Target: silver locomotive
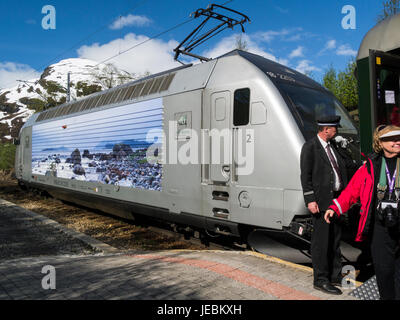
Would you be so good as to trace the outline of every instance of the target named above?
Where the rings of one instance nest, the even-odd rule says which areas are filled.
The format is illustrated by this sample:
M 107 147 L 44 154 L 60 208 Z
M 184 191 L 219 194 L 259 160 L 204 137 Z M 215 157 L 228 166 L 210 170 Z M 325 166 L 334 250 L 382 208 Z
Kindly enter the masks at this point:
M 285 230 L 303 236 L 309 228 L 300 180 L 300 151 L 305 140 L 316 134 L 315 120 L 319 113 L 340 115 L 342 119 L 339 131 L 341 141 L 350 151 L 357 139 L 357 131 L 346 111 L 332 94 L 315 81 L 296 71 L 257 55 L 237 50 L 210 61 L 195 65 L 188 65 L 98 93 L 31 116 L 21 130 L 15 165 L 17 177 L 21 184 L 46 191 L 54 197 L 132 220 L 135 215 L 144 215 L 170 222 L 190 230 L 195 230 L 242 237 L 257 229 Z

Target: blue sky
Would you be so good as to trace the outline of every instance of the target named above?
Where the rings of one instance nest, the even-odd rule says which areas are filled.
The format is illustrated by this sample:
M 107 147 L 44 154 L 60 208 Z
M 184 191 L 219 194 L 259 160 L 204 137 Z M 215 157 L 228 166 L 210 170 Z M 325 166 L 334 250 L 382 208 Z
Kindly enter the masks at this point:
M 63 59 L 80 57 L 100 62 L 182 22 L 188 20 L 189 14 L 199 8 L 204 8 L 211 2 L 200 0 L 112 0 L 69 0 L 23 0 L 17 1 L 1 0 L 0 9 L 3 14 L 0 23 L 1 32 L 0 51 L 0 88 L 15 86 L 15 79 L 31 79 L 36 77 L 49 65 Z M 311 72 L 315 79 L 320 80 L 324 72 L 331 65 L 339 70 L 343 70 L 350 59 L 355 57 L 363 37 L 376 23 L 376 19 L 382 8 L 382 0 L 346 0 L 325 1 L 305 0 L 301 1 L 289 0 L 233 0 L 226 5 L 233 9 L 244 13 L 251 18 L 251 23 L 245 25 L 246 34 L 243 39 L 247 42 L 249 50 L 303 72 Z M 139 74 L 149 71 L 153 73 L 162 71 L 180 65 L 173 61 L 173 49 L 201 20 L 195 19 L 190 22 L 109 61 L 122 69 Z M 213 57 L 230 50 L 235 43 L 235 37 L 240 31 L 239 27 L 232 30 L 227 30 L 211 41 L 204 44 L 193 52 Z M 42 8 L 46 5 L 52 5 L 56 10 L 56 30 L 46 30 L 42 28 Z M 356 11 L 356 28 L 344 30 L 342 26 L 342 8 L 346 5 L 352 5 Z M 228 0 L 215 1 L 215 3 L 222 4 Z

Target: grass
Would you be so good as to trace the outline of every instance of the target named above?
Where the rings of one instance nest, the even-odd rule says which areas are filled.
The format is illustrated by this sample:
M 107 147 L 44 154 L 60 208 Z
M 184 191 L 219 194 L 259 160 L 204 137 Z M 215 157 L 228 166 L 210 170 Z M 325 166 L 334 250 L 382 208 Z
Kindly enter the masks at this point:
M 45 216 L 58 222 L 67 227 L 88 235 L 121 250 L 133 250 L 148 251 L 180 249 L 203 250 L 207 248 L 200 244 L 196 245 L 186 241 L 181 240 L 179 236 L 167 236 L 150 230 L 145 223 L 136 225 L 131 221 L 81 207 L 64 203 L 59 200 L 52 198 L 47 198 L 31 192 L 22 190 L 18 185 L 17 181 L 13 176 L 12 170 L 6 171 L 0 169 L 0 198 L 12 202 L 19 206 Z
M 0 170 L 11 170 L 14 166 L 15 154 L 16 150 L 16 146 L 13 144 L 7 143 L 3 143 L 5 144 L 0 144 Z

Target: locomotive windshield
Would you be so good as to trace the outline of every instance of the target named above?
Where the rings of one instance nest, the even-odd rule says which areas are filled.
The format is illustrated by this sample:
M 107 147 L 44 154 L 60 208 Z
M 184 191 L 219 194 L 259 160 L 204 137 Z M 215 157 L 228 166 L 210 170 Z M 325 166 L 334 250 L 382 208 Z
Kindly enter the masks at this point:
M 316 119 L 321 115 L 339 115 L 341 118 L 341 127 L 338 128 L 338 134 L 353 135 L 357 135 L 357 131 L 345 109 L 335 97 L 328 92 L 301 86 L 283 83 L 279 83 L 279 88 L 281 92 L 291 108 L 298 124 L 306 139 L 308 139 L 315 135 L 317 130 Z
M 236 50 L 228 54 L 237 54 L 243 57 L 255 65 L 267 75 L 270 80 L 274 83 L 286 101 L 292 112 L 305 138 L 309 139 L 317 133 L 316 119 L 320 114 L 332 115 L 333 114 L 341 116 L 341 127 L 337 133 L 355 137 L 358 133 L 346 111 L 337 99 L 328 91 L 318 83 L 310 78 L 299 72 L 255 54 L 238 50 Z

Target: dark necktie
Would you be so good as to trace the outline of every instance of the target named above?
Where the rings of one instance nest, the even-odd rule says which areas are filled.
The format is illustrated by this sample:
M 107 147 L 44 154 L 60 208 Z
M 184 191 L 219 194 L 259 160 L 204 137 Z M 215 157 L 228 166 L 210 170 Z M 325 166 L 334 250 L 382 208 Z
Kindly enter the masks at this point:
M 338 165 L 333 155 L 329 143 L 326 148 L 327 148 L 327 152 L 329 159 L 333 166 L 333 167 L 337 174 L 338 175 L 340 187 L 339 188 L 340 190 L 343 186 L 343 185 L 339 169 Z

